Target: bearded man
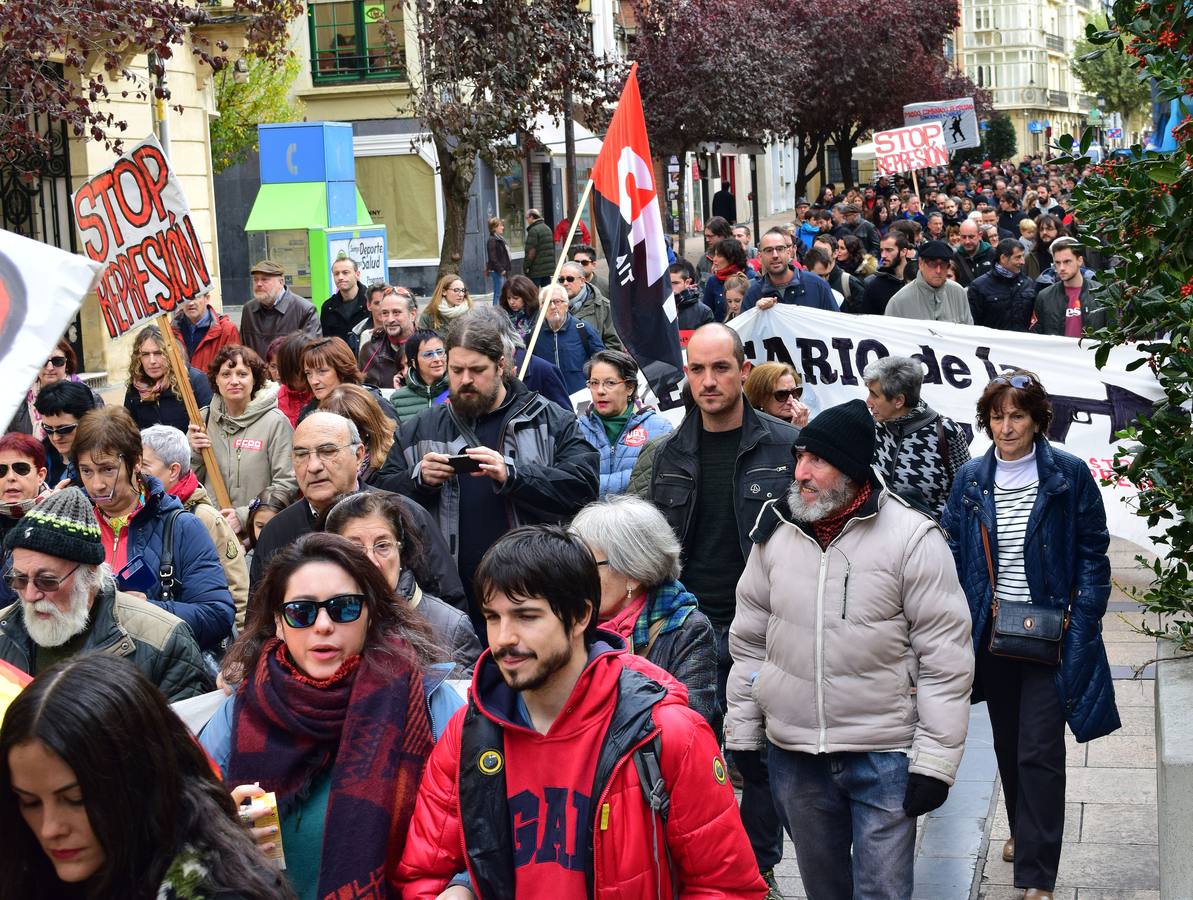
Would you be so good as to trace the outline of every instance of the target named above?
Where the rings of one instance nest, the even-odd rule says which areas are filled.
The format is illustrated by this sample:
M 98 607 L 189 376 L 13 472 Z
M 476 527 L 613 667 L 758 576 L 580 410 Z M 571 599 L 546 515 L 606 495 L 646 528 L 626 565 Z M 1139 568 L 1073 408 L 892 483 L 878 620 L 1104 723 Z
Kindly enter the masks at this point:
M 52 494 L 25 515 L 4 539 L 8 557 L 4 579 L 20 600 L 0 611 L 0 659 L 34 676 L 54 664 L 81 653 L 97 651 L 128 657 L 172 702 L 205 693 L 213 686 L 191 630 L 181 619 L 151 603 L 118 591 L 106 559 L 99 526 L 87 496 L 79 488 L 69 487 Z
M 724 742 L 731 751 L 769 748 L 770 785 L 782 822 L 794 842 L 799 868 L 810 897 L 846 900 L 853 897 L 902 898 L 911 896 L 916 818 L 942 805 L 956 776 L 966 737 L 973 667 L 969 612 L 943 532 L 932 519 L 887 490 L 874 473 L 875 425 L 865 402 L 856 400 L 822 411 L 801 431 L 795 445 L 795 478 L 787 496 L 767 502 L 751 535 L 753 546 L 737 590 L 736 614 L 729 632 L 731 663 Z

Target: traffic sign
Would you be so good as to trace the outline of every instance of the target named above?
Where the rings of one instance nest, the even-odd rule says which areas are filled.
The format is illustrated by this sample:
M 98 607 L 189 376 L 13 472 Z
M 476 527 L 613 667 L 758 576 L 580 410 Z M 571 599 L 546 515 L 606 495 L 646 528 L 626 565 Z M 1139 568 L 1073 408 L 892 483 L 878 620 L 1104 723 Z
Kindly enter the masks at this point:
M 1123 138 L 1123 129 L 1116 127 L 1114 128 L 1109 128 L 1105 130 L 1105 135 L 1108 140 L 1118 140 Z

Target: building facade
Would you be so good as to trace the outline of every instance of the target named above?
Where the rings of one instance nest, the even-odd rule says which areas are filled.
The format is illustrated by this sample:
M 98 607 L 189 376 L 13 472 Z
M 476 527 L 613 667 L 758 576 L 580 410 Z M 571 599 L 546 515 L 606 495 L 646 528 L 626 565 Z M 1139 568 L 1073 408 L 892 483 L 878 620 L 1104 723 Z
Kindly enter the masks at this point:
M 961 0 L 960 44 L 957 49 L 961 69 L 979 86 L 991 90 L 995 110 L 1009 116 L 1016 130 L 1018 155 L 1044 155 L 1047 145 L 1063 134 L 1080 135 L 1097 103 L 1095 97 L 1085 92 L 1070 67 L 1076 41 L 1084 35 L 1085 22 L 1093 12 L 1094 0 Z

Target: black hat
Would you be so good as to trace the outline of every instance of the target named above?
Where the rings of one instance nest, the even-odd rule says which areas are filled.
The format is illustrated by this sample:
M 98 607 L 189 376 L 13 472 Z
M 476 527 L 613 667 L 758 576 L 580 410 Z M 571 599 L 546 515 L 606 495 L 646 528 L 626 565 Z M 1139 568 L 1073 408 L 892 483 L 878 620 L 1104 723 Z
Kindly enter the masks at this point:
M 87 497 L 78 487 L 68 487 L 51 495 L 20 518 L 9 531 L 4 543 L 7 553 L 16 548 L 35 550 L 57 558 L 90 565 L 98 565 L 104 562 L 106 556 L 99 526 Z
M 793 448 L 793 452 L 805 450 L 823 459 L 859 484 L 869 482 L 873 473 L 872 466 L 876 444 L 876 436 L 874 420 L 865 402 L 858 398 L 824 410 L 814 417 L 801 431 Z
M 918 258 L 922 259 L 941 260 L 953 260 L 955 255 L 953 250 L 947 242 L 938 240 L 930 240 L 925 242 L 918 248 L 917 253 Z

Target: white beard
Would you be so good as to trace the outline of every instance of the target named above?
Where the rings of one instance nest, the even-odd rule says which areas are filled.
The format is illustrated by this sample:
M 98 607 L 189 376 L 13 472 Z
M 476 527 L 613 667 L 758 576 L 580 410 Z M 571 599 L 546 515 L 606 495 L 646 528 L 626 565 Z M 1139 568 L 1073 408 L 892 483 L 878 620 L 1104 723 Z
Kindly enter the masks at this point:
M 44 647 L 59 647 L 84 631 L 89 623 L 89 613 L 90 587 L 85 580 L 77 578 L 71 590 L 68 609 L 64 612 L 51 601 L 45 599 L 32 602 L 21 600 L 26 628 L 35 644 Z M 35 613 L 49 614 L 50 619 L 41 619 Z
M 788 503 L 791 517 L 794 521 L 811 523 L 820 521 L 845 508 L 855 497 L 860 488 L 847 478 L 842 476 L 838 485 L 820 492 L 813 503 L 806 504 L 801 494 L 799 482 L 793 482 L 788 492 Z

